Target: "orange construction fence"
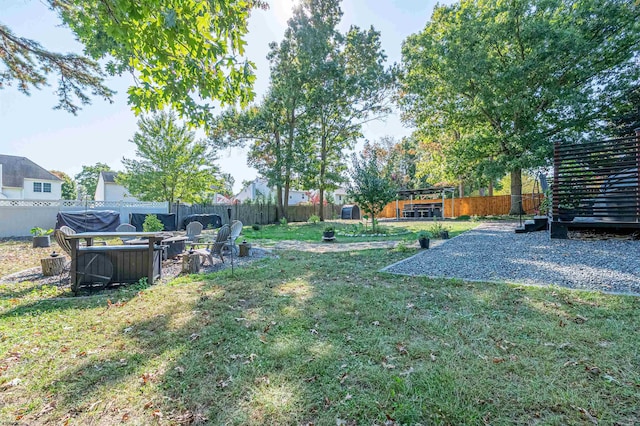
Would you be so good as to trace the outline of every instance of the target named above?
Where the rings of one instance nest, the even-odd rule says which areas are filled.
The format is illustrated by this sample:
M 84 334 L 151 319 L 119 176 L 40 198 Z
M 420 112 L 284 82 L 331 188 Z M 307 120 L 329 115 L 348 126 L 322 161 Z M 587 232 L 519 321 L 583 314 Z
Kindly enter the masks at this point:
M 511 195 L 503 195 L 499 196 L 468 197 L 451 199 L 446 197 L 444 204 L 445 204 L 444 218 L 456 217 L 464 215 L 473 216 L 508 215 L 511 205 Z M 408 209 L 411 204 L 430 203 L 441 203 L 442 199 L 416 200 L 404 200 L 394 201 L 386 205 L 382 212 L 377 216 L 380 218 L 396 218 L 396 208 L 398 208 L 402 218 L 402 212 L 406 204 Z M 529 214 L 533 214 L 535 209 L 540 203 L 544 196 L 543 194 L 523 194 L 522 198 L 523 206 L 523 210 Z

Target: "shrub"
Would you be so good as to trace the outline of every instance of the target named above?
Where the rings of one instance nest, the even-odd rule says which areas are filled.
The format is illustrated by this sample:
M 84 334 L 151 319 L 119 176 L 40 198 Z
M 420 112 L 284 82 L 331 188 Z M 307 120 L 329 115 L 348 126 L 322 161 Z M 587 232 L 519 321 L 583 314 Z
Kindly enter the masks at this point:
M 146 232 L 158 232 L 163 230 L 164 226 L 162 222 L 160 221 L 156 215 L 147 215 L 143 223 L 143 231 Z
M 422 230 L 417 233 L 417 238 L 420 239 L 427 239 L 431 238 L 432 234 L 428 231 Z
M 253 230 L 258 231 L 261 229 L 261 225 L 259 224 L 253 224 L 252 227 Z
M 444 233 L 449 231 L 449 229 L 448 228 L 443 226 L 440 222 L 435 222 L 429 229 L 429 231 L 434 238 L 442 238 L 442 237 Z
M 327 225 L 327 227 L 326 225 L 323 231 L 326 232 L 335 232 L 335 226 L 331 225 Z
M 38 227 L 35 227 L 30 230 L 31 234 L 35 237 L 50 235 L 53 231 L 53 229 L 50 229 L 46 230 L 42 228 Z
M 288 224 L 288 221 L 286 217 L 281 217 L 279 221 L 280 225 L 285 226 L 289 225 Z
M 316 224 L 320 221 L 320 217 L 317 215 L 312 215 L 308 218 L 308 222 L 311 223 Z

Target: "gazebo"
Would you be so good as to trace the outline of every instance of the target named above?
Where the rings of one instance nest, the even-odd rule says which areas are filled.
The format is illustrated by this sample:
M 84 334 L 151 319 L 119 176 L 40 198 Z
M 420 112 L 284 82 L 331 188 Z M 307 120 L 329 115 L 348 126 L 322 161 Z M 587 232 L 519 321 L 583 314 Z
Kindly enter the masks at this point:
M 397 192 L 396 205 L 396 219 L 407 218 L 444 218 L 446 193 L 452 193 L 451 204 L 451 217 L 454 217 L 454 198 L 455 188 L 444 186 L 432 186 L 432 187 L 408 190 L 401 190 Z M 411 200 L 407 205 L 405 202 L 401 212 L 399 199 Z M 423 196 L 437 196 L 440 198 L 418 199 L 415 198 Z

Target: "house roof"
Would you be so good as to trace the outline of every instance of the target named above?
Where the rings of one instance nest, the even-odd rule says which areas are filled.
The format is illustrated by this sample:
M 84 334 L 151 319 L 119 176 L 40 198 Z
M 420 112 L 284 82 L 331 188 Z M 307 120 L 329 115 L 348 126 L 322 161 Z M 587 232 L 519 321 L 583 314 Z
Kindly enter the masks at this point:
M 101 171 L 100 173 L 102 176 L 105 183 L 115 183 L 115 178 L 117 174 L 117 172 L 115 172 Z
M 2 164 L 2 185 L 6 187 L 23 187 L 24 179 L 37 179 L 53 181 L 63 181 L 48 171 L 27 158 L 23 157 L 7 155 L 0 155 L 0 164 Z

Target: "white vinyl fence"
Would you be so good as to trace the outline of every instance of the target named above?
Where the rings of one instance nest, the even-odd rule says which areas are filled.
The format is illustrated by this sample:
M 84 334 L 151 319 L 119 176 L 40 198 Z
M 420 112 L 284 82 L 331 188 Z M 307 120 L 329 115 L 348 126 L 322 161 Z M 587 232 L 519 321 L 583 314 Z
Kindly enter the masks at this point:
M 120 215 L 120 223 L 128 223 L 130 213 L 169 213 L 168 203 L 160 202 L 90 201 L 86 202 L 73 200 L 0 200 L 0 238 L 29 236 L 31 228 L 36 227 L 47 229 L 55 228 L 57 213 L 61 211 L 66 212 L 78 212 L 102 210 L 117 211 Z

